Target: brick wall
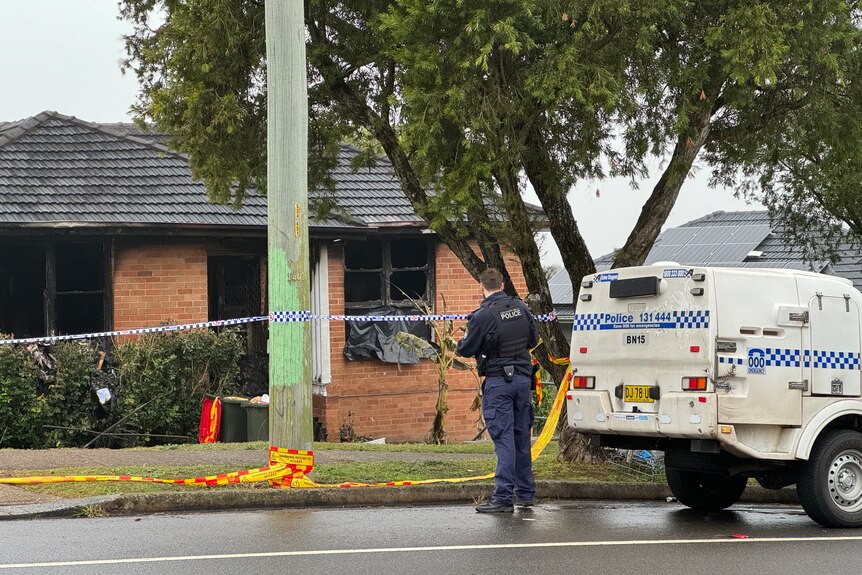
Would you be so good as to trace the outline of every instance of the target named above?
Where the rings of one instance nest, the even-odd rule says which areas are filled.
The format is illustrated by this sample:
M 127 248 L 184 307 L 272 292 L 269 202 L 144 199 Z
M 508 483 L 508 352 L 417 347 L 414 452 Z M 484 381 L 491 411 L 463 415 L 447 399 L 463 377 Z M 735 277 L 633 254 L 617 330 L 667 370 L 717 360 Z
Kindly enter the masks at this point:
M 207 321 L 208 316 L 207 263 L 207 249 L 202 245 L 163 242 L 146 244 L 134 243 L 125 244 L 116 242 L 114 251 L 113 274 L 114 309 L 114 329 L 125 329 L 158 325 L 163 322 L 184 323 Z
M 327 397 L 315 397 L 315 416 L 325 423 L 329 441 L 338 441 L 341 426 L 351 427 L 355 434 L 361 436 L 385 437 L 390 441 L 425 441 L 429 437 L 435 413 L 437 394 L 437 372 L 433 364 L 426 362 L 415 365 L 400 366 L 373 360 L 347 360 L 343 353 L 345 341 L 345 326 L 343 322 L 332 322 L 330 327 L 332 383 L 327 387 Z M 436 247 L 436 311 L 441 314 L 445 297 L 447 313 L 467 313 L 476 308 L 481 299 L 478 285 L 451 251 L 443 243 Z M 468 410 L 477 393 L 478 383 L 473 373 L 450 370 L 446 377 L 449 386 L 448 403 L 449 409 L 444 426 L 452 442 L 471 440 L 480 428 L 480 413 Z M 330 314 L 344 314 L 344 292 L 343 251 L 339 244 L 333 244 L 329 250 Z M 521 271 L 516 259 L 510 256 L 506 262 L 521 293 L 525 290 Z

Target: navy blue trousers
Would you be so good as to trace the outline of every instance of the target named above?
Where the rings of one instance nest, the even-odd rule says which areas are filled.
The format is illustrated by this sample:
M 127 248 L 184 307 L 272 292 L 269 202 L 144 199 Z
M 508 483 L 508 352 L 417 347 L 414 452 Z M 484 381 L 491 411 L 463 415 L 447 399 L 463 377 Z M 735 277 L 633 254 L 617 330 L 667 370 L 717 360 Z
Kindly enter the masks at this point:
M 531 459 L 531 429 L 533 422 L 533 413 L 530 378 L 522 375 L 515 375 L 510 383 L 502 377 L 486 377 L 484 381 L 482 402 L 483 414 L 489 433 L 494 443 L 497 459 L 495 478 L 495 488 L 491 498 L 497 502 L 513 503 L 513 495 L 522 500 L 532 499 L 535 494 L 535 482 L 533 477 Z

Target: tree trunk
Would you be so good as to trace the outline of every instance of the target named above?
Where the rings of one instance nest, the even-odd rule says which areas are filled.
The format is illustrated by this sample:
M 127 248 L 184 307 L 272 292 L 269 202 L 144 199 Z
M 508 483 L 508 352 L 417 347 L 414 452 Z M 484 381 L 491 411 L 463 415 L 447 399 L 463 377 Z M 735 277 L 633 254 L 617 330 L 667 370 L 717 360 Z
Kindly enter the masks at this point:
M 675 203 L 697 155 L 709 136 L 710 120 L 716 109 L 713 100 L 696 101 L 695 108 L 689 118 L 689 128 L 678 137 L 670 162 L 655 186 L 650 197 L 644 205 L 638 220 L 624 246 L 616 255 L 614 259 L 613 268 L 642 265 L 660 232 Z
M 318 69 L 333 94 L 349 112 L 354 122 L 371 132 L 380 144 L 391 163 L 401 187 L 416 213 L 427 221 L 431 221 L 427 195 L 410 163 L 410 161 L 401 145 L 397 134 L 388 121 L 373 110 L 344 80 L 339 66 L 330 58 L 319 57 L 317 63 Z M 453 222 L 444 222 L 435 232 L 459 259 L 471 275 L 475 278 L 487 267 L 486 263 L 476 255 L 468 242 L 467 237 Z M 327 41 L 324 34 L 310 18 L 306 22 L 312 45 L 327 51 Z
M 504 260 L 499 240 L 493 232 L 493 227 L 484 206 L 480 191 L 477 205 L 470 206 L 467 211 L 468 224 L 472 233 L 477 240 L 480 251 L 487 267 L 499 270 L 503 276 L 506 293 L 514 297 L 518 297 L 518 292 L 513 283 Z
M 551 234 L 561 253 L 563 264 L 574 286 L 578 285 L 584 276 L 595 273 L 595 266 L 588 249 L 579 231 L 567 198 L 568 191 L 563 183 L 565 180 L 557 174 L 555 164 L 548 155 L 544 139 L 537 129 L 530 129 L 522 153 L 522 158 L 527 176 L 532 184 L 547 217 Z M 560 458 L 569 462 L 591 461 L 594 456 L 588 448 L 586 438 L 568 426 L 566 407 L 565 403 L 561 414 L 560 451 Z M 564 336 L 548 347 L 548 352 L 557 357 L 569 356 L 569 347 Z M 557 365 L 553 370 L 549 370 L 558 386 L 562 384 L 562 371 Z M 577 287 L 573 291 L 573 307 L 577 305 Z
M 525 171 L 538 197 L 548 221 L 550 232 L 561 254 L 564 266 L 574 284 L 579 283 L 582 277 L 595 272 L 595 266 L 588 249 L 580 233 L 570 205 L 567 198 L 568 190 L 555 162 L 549 157 L 546 144 L 543 137 L 537 128 L 529 129 L 522 153 L 522 159 Z
M 535 315 L 546 313 L 554 307 L 545 274 L 541 264 L 539 251 L 534 240 L 534 228 L 520 193 L 517 177 L 513 168 L 496 170 L 494 175 L 503 196 L 503 203 L 513 230 L 513 250 L 520 260 L 529 294 L 525 301 Z M 565 370 L 562 366 L 557 365 L 548 360 L 548 354 L 559 358 L 568 354 L 568 344 L 565 335 L 558 322 L 556 320 L 549 322 L 538 322 L 538 329 L 543 342 L 542 351 L 535 354 L 543 369 L 550 373 L 556 383 L 561 383 Z

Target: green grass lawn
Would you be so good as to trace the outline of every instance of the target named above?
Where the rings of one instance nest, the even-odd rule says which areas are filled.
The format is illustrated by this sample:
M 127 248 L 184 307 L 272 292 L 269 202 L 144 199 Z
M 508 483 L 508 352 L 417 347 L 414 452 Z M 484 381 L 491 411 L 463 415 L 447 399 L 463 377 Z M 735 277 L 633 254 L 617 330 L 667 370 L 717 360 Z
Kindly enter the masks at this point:
M 315 450 L 351 450 L 426 453 L 470 453 L 477 457 L 453 460 L 353 462 L 322 464 L 315 465 L 314 480 L 320 484 L 341 483 L 350 481 L 370 483 L 391 481 L 465 477 L 481 475 L 494 472 L 495 460 L 491 443 L 478 443 L 438 446 L 419 444 L 394 444 L 380 445 L 321 443 L 314 446 Z M 558 460 L 557 444 L 553 441 L 533 464 L 536 479 L 556 480 L 614 482 L 663 481 L 663 477 L 634 472 L 622 466 L 607 463 L 597 464 L 568 464 Z M 176 491 L 194 489 L 223 489 L 227 486 L 206 487 L 127 482 L 104 482 L 100 481 L 29 485 L 26 489 L 65 498 L 79 498 L 113 494 Z M 144 466 L 113 468 L 103 467 L 85 467 L 62 469 L 16 471 L 14 476 L 51 475 L 125 475 L 167 478 L 187 478 L 213 475 L 237 470 L 211 465 L 199 466 Z M 147 449 L 207 450 L 238 449 L 266 450 L 268 446 L 263 442 L 244 444 L 221 444 L 166 446 Z M 226 488 L 257 489 L 269 489 L 267 482 L 234 485 Z

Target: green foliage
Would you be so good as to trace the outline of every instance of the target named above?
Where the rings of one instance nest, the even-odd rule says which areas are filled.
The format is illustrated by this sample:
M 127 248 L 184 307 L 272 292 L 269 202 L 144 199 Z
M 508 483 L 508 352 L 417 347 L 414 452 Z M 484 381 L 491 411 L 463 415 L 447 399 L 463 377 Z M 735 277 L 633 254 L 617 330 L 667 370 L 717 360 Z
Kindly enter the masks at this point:
M 351 0 L 336 3 L 312 0 L 305 5 L 309 70 L 310 179 L 326 190 L 340 142 L 350 141 L 367 150 L 403 159 L 396 170 L 403 183 L 435 191 L 428 195 L 408 193 L 416 210 L 438 230 L 459 219 L 470 223 L 457 229 L 463 237 L 481 230 L 480 240 L 515 245 L 525 230 L 510 227 L 511 216 L 490 224 L 487 212 L 512 213 L 513 205 L 499 202 L 500 179 L 515 173 L 519 196 L 529 183 L 546 198 L 563 197 L 577 180 L 615 174 L 637 178 L 646 174 L 645 156 L 663 156 L 679 147 L 695 147 L 695 153 L 675 161 L 671 186 L 681 185 L 707 132 L 706 157 L 719 183 L 734 184 L 740 172 L 747 175 L 750 189 L 772 206 L 790 197 L 775 213 L 786 218 L 816 210 L 853 225 L 862 221 L 853 203 L 859 193 L 842 191 L 855 180 L 856 153 L 859 125 L 854 111 L 849 122 L 841 122 L 839 110 L 859 105 L 856 83 L 859 35 L 856 4 L 844 0 L 768 2 L 764 0 L 636 1 L 501 0 L 493 3 L 456 0 Z M 128 38 L 126 68 L 137 74 L 141 88 L 135 115 L 173 135 L 170 146 L 190 156 L 194 175 L 205 182 L 213 201 L 240 203 L 248 186 L 265 190 L 266 112 L 264 3 L 254 0 L 199 0 L 195 2 L 121 0 L 120 16 L 135 26 Z M 545 212 L 570 274 L 576 261 L 592 259 L 571 251 L 582 245 L 572 221 L 552 210 Z M 340 209 L 323 193 L 313 207 L 318 218 Z M 663 222 L 647 222 L 651 230 Z
M 748 104 L 739 106 L 736 115 L 722 118 L 715 125 L 717 137 L 707 145 L 707 159 L 715 167 L 715 180 L 726 185 L 738 186 L 742 193 L 760 200 L 769 208 L 773 218 L 783 224 L 789 240 L 802 247 L 809 261 L 836 259 L 835 245 L 850 231 L 857 241 L 862 235 L 862 150 L 858 143 L 862 137 L 862 58 L 859 48 L 862 40 L 859 24 L 862 15 L 856 3 L 842 0 L 826 0 L 818 3 L 796 2 L 777 4 L 773 8 L 783 21 L 781 50 L 773 50 L 771 58 L 777 62 L 771 77 L 761 72 L 748 80 L 755 85 Z M 740 127 L 735 134 L 726 130 L 731 122 Z M 761 28 L 761 38 L 773 37 Z M 748 14 L 754 23 L 764 19 Z
M 536 392 L 533 391 L 534 415 L 537 420 L 536 425 L 536 432 L 540 431 L 544 424 L 544 418 L 546 418 L 550 412 L 558 389 L 556 385 L 545 383 L 543 386 L 543 394 L 542 401 L 539 402 Z M 541 417 L 543 421 L 538 421 Z
M 165 443 L 167 438 L 156 438 L 149 435 L 196 436 L 200 415 L 201 403 L 204 395 L 235 395 L 239 388 L 239 359 L 243 351 L 243 341 L 235 330 L 226 330 L 220 333 L 196 330 L 187 332 L 145 335 L 139 339 L 119 345 L 115 354 L 119 364 L 120 384 L 118 390 L 118 407 L 120 417 L 128 417 L 123 426 L 144 434 L 137 442 L 141 444 Z
M 23 448 L 41 447 L 43 434 L 42 425 L 42 399 L 37 392 L 38 378 L 38 367 L 32 357 L 18 346 L 0 345 L 0 447 Z M 6 336 L 0 335 L 0 339 Z
M 254 1 L 216 0 L 205 2 L 162 2 L 150 0 L 120 1 L 121 16 L 133 24 L 134 30 L 126 40 L 129 58 L 124 67 L 137 74 L 141 87 L 140 102 L 133 108 L 143 122 L 144 118 L 154 121 L 157 127 L 171 134 L 170 147 L 189 155 L 193 177 L 205 181 L 211 200 L 224 203 L 232 199 L 239 205 L 246 190 L 252 186 L 265 193 L 266 181 L 266 95 L 264 85 L 265 36 L 263 3 Z
M 60 342 L 51 347 L 51 354 L 54 360 L 54 373 L 45 395 L 42 413 L 44 420 L 51 425 L 75 429 L 46 429 L 46 446 L 55 447 L 81 446 L 94 436 L 84 431 L 97 429 L 96 409 L 98 405 L 91 387 L 91 374 L 95 370 L 97 359 L 97 352 L 91 344 L 84 342 Z
M 244 343 L 236 331 L 226 330 L 220 333 L 205 331 L 147 335 L 119 346 L 116 352 L 120 376 L 117 406 L 110 416 L 100 419 L 97 414 L 100 408 L 91 386 L 91 378 L 97 364 L 98 353 L 90 343 L 62 342 L 50 347 L 49 352 L 54 364 L 40 367 L 34 354 L 20 346 L 0 346 L 0 447 L 33 448 L 80 446 L 93 437 L 92 431 L 99 431 L 114 423 L 120 422 L 119 431 L 139 433 L 142 437 L 123 442 L 124 445 L 162 443 L 166 440 L 151 435 L 175 435 L 174 440 L 196 436 L 200 414 L 201 401 L 204 394 L 232 395 L 239 391 L 239 359 L 244 351 Z M 66 429 L 46 428 L 46 424 Z

